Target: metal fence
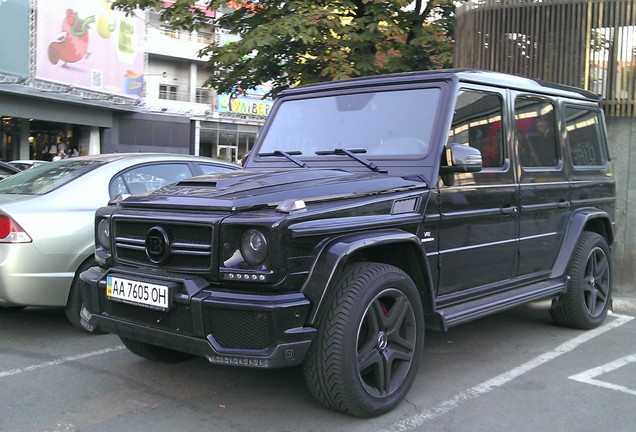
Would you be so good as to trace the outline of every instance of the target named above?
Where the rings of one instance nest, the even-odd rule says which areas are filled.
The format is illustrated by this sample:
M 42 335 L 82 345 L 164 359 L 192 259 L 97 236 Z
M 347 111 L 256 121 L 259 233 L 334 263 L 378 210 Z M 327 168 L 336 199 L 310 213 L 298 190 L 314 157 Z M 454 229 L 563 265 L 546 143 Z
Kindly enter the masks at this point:
M 454 66 L 493 70 L 585 88 L 603 96 L 606 115 L 612 117 L 627 117 L 636 116 L 636 0 L 469 0 L 456 10 L 456 28 L 462 31 L 457 31 Z

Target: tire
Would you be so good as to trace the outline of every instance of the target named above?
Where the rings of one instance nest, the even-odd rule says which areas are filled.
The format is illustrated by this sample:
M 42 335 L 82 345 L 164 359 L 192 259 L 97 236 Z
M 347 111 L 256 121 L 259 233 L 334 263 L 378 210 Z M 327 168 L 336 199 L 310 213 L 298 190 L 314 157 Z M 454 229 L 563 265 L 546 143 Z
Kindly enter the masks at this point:
M 157 346 L 137 341 L 120 336 L 121 341 L 128 350 L 140 357 L 153 361 L 167 363 L 178 363 L 195 357 L 194 355 Z
M 372 263 L 355 263 L 345 270 L 338 281 L 319 325 L 317 337 L 311 346 L 303 365 L 306 383 L 315 399 L 329 408 L 359 417 L 372 417 L 388 412 L 402 401 L 412 384 L 422 357 L 424 338 L 424 316 L 420 296 L 412 280 L 401 270 L 391 265 Z
M 563 326 L 581 329 L 590 329 L 598 327 L 605 319 L 611 303 L 611 293 L 613 277 L 610 251 L 605 238 L 595 232 L 584 232 L 578 243 L 567 273 L 570 278 L 567 293 L 558 300 L 556 307 L 550 309 L 550 314 L 556 323 Z
M 76 272 L 69 292 L 69 296 L 64 310 L 67 318 L 76 328 L 84 332 L 95 334 L 103 334 L 105 333 L 95 329 L 94 326 L 89 326 L 81 320 L 80 314 L 83 307 L 83 303 L 81 295 L 81 285 L 82 283 L 79 277 L 80 273 L 98 264 L 93 259 L 89 259 L 80 266 Z

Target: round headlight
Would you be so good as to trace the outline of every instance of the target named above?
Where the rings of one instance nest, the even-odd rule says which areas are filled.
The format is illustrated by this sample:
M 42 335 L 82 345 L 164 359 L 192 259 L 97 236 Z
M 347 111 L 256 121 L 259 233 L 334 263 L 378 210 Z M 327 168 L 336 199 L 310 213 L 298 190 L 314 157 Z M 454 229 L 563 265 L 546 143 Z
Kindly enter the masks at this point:
M 107 249 L 110 249 L 110 228 L 108 219 L 101 219 L 98 224 L 97 229 L 97 240 L 99 245 Z
M 268 246 L 266 237 L 261 231 L 254 229 L 249 229 L 243 233 L 241 240 L 241 253 L 246 261 L 251 265 L 258 265 L 263 263 L 266 259 Z

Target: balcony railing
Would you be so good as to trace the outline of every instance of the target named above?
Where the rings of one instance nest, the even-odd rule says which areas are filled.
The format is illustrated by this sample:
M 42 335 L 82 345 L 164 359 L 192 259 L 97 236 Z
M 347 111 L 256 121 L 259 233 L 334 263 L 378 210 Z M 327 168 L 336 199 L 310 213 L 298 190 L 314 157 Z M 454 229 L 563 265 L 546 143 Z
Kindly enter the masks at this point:
M 184 102 L 189 102 L 193 101 L 195 103 L 208 105 L 212 104 L 214 100 L 213 93 L 210 89 L 201 89 L 199 88 L 194 96 L 192 101 L 190 92 L 175 90 L 177 91 L 173 91 L 169 89 L 160 89 L 158 96 L 158 99 L 162 100 L 166 100 Z

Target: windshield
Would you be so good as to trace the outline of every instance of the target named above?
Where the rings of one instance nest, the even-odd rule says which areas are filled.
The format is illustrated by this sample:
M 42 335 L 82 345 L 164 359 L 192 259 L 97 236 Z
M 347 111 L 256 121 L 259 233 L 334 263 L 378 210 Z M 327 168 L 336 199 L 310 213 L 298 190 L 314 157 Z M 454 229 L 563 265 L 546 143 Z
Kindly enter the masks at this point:
M 259 155 L 280 152 L 286 152 L 300 159 L 317 157 L 317 152 L 334 154 L 334 149 L 362 149 L 366 158 L 373 157 L 410 156 L 419 158 L 424 156 L 429 152 L 431 136 L 441 92 L 439 88 L 373 92 L 284 101 L 277 111 L 259 149 Z
M 0 194 L 20 194 L 39 195 L 47 193 L 75 179 L 105 163 L 104 161 L 78 158 L 74 158 L 41 165 L 19 173 L 0 181 Z

